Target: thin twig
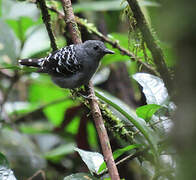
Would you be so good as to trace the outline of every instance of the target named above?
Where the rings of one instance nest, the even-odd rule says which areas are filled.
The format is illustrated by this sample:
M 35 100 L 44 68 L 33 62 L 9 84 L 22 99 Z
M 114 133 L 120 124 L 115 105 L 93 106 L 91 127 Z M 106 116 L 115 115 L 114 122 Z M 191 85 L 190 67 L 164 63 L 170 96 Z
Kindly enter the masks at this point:
M 100 38 L 104 41 L 111 45 L 112 45 L 112 47 L 117 49 L 124 55 L 126 55 L 130 57 L 131 59 L 132 60 L 137 62 L 141 64 L 145 67 L 151 72 L 156 75 L 159 76 L 159 74 L 156 70 L 155 68 L 154 68 L 150 65 L 144 62 L 138 57 L 133 53 L 126 49 L 120 46 L 119 42 L 118 41 L 114 41 L 109 38 L 108 37 L 104 35 L 100 32 L 96 30 L 94 30 L 93 28 L 89 30 L 92 32 L 92 33 Z M 75 16 L 75 21 L 80 25 L 84 27 L 88 30 L 89 26 L 88 28 L 84 22 L 83 24 L 83 19 L 79 18 L 80 17 Z M 64 14 L 55 8 L 53 7 L 48 7 L 50 10 L 58 14 L 60 18 L 64 18 Z
M 54 34 L 53 34 L 50 22 L 50 15 L 47 8 L 45 1 L 46 0 L 37 0 L 37 2 L 40 6 L 40 10 L 41 8 L 43 22 L 44 22 L 49 36 L 52 49 L 54 50 L 52 51 L 56 51 L 58 49 L 56 44 Z
M 151 31 L 144 16 L 138 3 L 137 0 L 127 0 L 128 3 L 133 13 L 133 15 L 136 21 L 137 25 L 141 32 L 144 40 L 146 43 L 147 47 L 151 52 L 153 59 L 154 62 L 157 67 L 157 69 L 161 76 L 168 90 L 169 91 L 170 91 L 171 85 L 171 78 L 167 67 L 163 56 L 163 53 L 160 47 L 156 42 L 154 36 L 153 36 Z
M 96 127 L 99 137 L 102 148 L 102 149 L 106 163 L 109 170 L 109 174 L 110 174 L 112 180 L 120 180 L 119 174 L 113 158 L 109 140 L 106 129 L 104 125 L 104 124 L 100 109 L 97 102 L 94 91 L 94 86 L 93 88 L 92 82 L 89 82 L 88 87 L 85 89 L 89 90 L 89 97 L 91 97 L 89 100 L 90 105 L 92 113 L 92 114 Z M 68 26 L 69 31 L 71 35 L 72 40 L 74 44 L 82 43 L 77 25 L 75 21 L 75 19 L 71 2 L 70 0 L 61 0 L 63 7 L 63 8 L 65 15 L 65 20 Z
M 38 179 L 36 178 L 40 173 L 43 179 L 44 180 L 46 179 L 46 176 L 44 171 L 43 170 L 39 170 L 37 171 L 33 174 L 34 175 L 30 177 L 26 180 L 29 180 Z
M 57 99 L 48 103 L 46 103 L 42 105 L 30 112 L 21 116 L 16 118 L 17 119 L 11 120 L 15 123 L 19 123 L 23 121 L 25 119 L 26 119 L 31 115 L 42 110 L 47 107 L 57 104 L 61 103 L 69 99 L 70 99 L 70 97 L 67 97 L 63 98 Z

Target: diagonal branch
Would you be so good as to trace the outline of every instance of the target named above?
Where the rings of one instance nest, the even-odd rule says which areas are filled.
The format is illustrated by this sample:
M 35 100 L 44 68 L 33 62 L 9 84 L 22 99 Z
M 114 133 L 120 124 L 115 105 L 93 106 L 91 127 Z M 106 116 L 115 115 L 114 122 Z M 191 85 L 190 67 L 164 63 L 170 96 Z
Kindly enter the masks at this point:
M 87 88 L 86 89 L 88 90 L 90 99 L 89 100 L 90 105 L 93 117 L 96 127 L 98 133 L 104 156 L 109 172 L 110 175 L 112 180 L 120 180 L 119 174 L 113 158 L 109 140 L 106 129 L 104 125 L 104 124 L 101 112 L 96 99 L 94 91 L 94 88 L 91 81 L 89 84 Z M 73 43 L 75 44 L 82 43 L 79 33 L 79 32 L 75 19 L 71 2 L 70 0 L 61 0 L 63 7 L 63 8 L 65 15 L 65 20 L 68 26 L 69 31 L 71 35 Z
M 64 102 L 65 102 L 65 101 L 70 99 L 70 97 L 66 97 L 64 98 L 57 99 L 55 100 L 41 105 L 35 109 L 31 111 L 26 114 L 25 114 L 14 119 L 12 119 L 12 122 L 17 123 L 15 124 L 20 123 L 25 121 L 23 120 L 29 119 L 27 118 L 34 114 L 42 110 L 47 107 L 57 104 Z

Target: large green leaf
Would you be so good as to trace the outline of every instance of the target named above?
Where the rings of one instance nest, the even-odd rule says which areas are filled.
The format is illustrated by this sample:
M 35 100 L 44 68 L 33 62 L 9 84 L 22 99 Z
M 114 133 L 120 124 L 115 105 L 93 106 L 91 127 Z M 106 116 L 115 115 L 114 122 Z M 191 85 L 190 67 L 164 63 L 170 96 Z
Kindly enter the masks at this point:
M 16 62 L 16 60 L 19 55 L 20 47 L 20 43 L 18 39 L 16 37 L 12 30 L 13 29 L 10 29 L 8 25 L 4 23 L 2 19 L 0 19 L 0 65 L 12 64 Z
M 96 89 L 95 93 L 97 97 L 111 106 L 118 111 L 130 121 L 140 132 L 145 138 L 149 144 L 150 147 L 154 155 L 156 161 L 157 159 L 158 161 L 158 155 L 157 146 L 158 138 L 156 134 L 149 128 L 144 120 L 140 118 L 138 118 L 136 114 L 129 110 L 131 109 L 124 103 L 118 99 L 114 97 L 103 91 L 97 90 Z

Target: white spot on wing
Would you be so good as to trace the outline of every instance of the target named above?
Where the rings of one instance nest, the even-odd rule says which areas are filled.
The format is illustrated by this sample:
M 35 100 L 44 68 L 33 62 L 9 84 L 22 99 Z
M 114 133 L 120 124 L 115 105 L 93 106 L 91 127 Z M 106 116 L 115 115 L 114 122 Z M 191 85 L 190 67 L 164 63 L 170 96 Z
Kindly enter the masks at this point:
M 59 74 L 60 72 L 58 68 L 57 66 L 56 70 Z
M 58 62 L 58 65 L 61 66 L 62 62 L 61 63 L 61 58 Z

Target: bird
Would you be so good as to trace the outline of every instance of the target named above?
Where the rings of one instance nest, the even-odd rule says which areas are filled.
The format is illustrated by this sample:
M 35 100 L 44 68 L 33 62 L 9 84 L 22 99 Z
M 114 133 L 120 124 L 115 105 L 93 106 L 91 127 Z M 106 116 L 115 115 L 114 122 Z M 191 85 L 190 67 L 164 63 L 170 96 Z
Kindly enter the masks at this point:
M 83 85 L 87 85 L 90 80 L 95 73 L 98 67 L 103 56 L 107 54 L 115 54 L 112 50 L 106 48 L 103 42 L 99 40 L 88 40 L 83 43 L 79 44 L 73 44 L 62 48 L 51 53 L 47 56 L 43 58 L 21 59 L 18 61 L 20 65 L 27 66 L 37 67 L 39 73 L 46 73 L 50 75 L 53 82 L 62 88 L 66 88 L 71 89 L 77 88 Z

